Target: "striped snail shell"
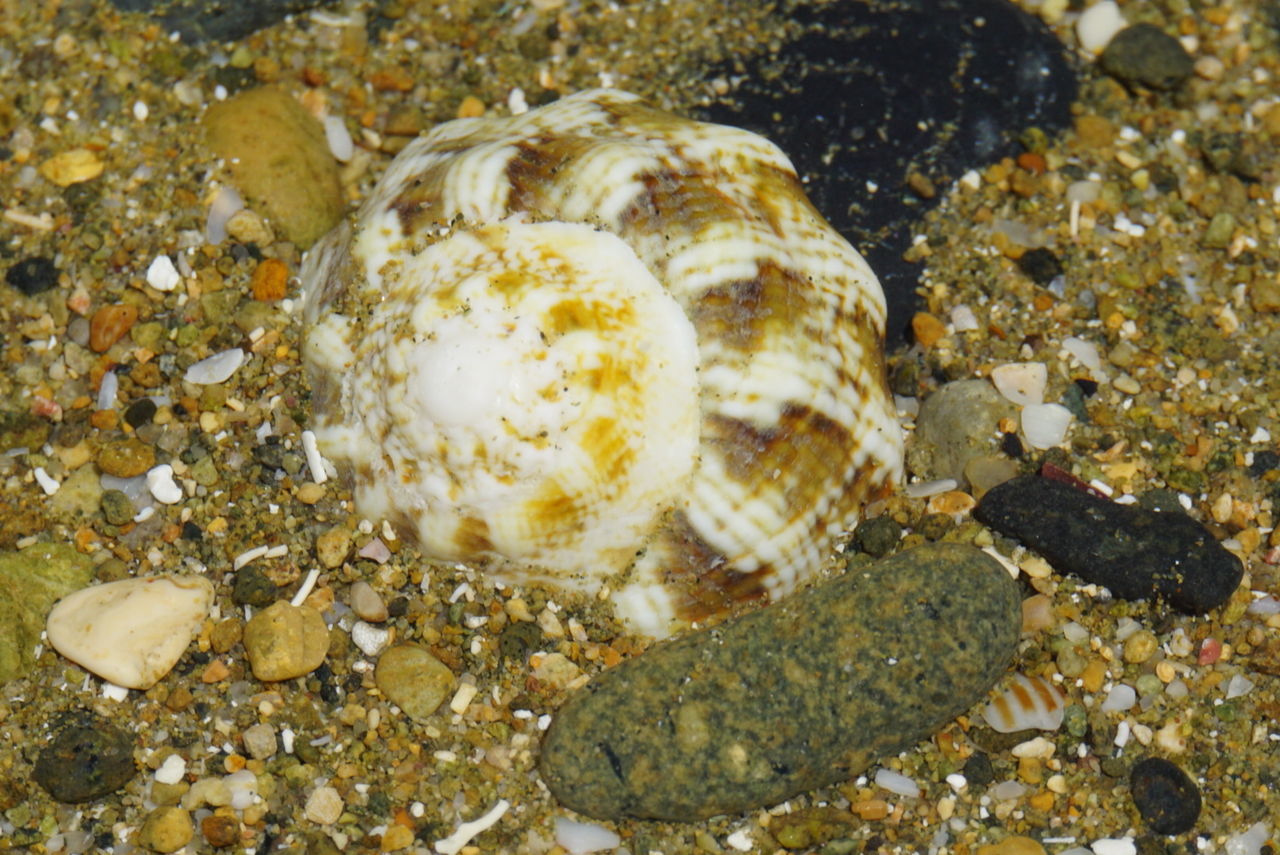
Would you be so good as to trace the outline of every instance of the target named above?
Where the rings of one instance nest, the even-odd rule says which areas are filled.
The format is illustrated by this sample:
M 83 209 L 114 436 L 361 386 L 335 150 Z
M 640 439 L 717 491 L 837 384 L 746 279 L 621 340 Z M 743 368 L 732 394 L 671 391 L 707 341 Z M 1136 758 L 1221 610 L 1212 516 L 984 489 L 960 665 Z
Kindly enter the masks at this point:
M 507 583 L 540 582 L 606 596 L 634 631 L 661 636 L 692 622 L 719 617 L 742 601 L 781 598 L 818 569 L 869 498 L 886 490 L 901 476 L 901 438 L 883 370 L 884 295 L 863 258 L 812 208 L 786 155 L 759 135 L 660 112 L 623 92 L 594 89 L 511 118 L 462 119 L 442 124 L 412 143 L 394 160 L 354 219 L 322 239 L 303 264 L 305 360 L 313 386 L 314 429 L 322 450 L 349 477 L 360 513 L 390 521 L 429 557 L 475 565 Z

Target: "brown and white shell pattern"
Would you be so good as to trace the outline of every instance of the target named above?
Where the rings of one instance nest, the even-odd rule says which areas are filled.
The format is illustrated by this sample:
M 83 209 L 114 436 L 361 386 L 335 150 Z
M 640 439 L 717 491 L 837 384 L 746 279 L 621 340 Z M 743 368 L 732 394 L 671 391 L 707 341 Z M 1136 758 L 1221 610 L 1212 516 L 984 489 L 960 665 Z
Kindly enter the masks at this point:
M 867 502 L 901 477 L 901 436 L 883 374 L 883 292 L 862 257 L 812 208 L 787 157 L 770 142 L 747 131 L 678 118 L 619 91 L 594 89 L 511 118 L 463 119 L 440 125 L 401 152 L 355 217 L 316 245 L 304 264 L 306 360 L 313 383 L 316 434 L 323 452 L 350 476 L 360 513 L 389 520 L 431 557 L 477 565 L 507 583 L 543 582 L 607 596 L 634 630 L 662 637 L 682 625 L 726 614 L 738 602 L 783 597 L 818 569 Z

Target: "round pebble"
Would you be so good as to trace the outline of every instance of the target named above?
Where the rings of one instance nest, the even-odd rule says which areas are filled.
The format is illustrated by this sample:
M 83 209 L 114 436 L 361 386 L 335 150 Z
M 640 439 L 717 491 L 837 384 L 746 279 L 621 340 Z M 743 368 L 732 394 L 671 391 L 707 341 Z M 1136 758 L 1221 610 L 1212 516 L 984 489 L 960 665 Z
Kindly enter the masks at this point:
M 130 478 L 142 475 L 154 466 L 156 460 L 154 448 L 135 438 L 128 438 L 109 443 L 100 449 L 95 460 L 99 468 L 104 474 L 121 478 Z
M 341 816 L 345 806 L 341 796 L 335 788 L 328 786 L 322 786 L 316 788 L 307 799 L 305 810 L 305 815 L 308 820 L 323 825 L 329 825 L 337 822 Z
M 163 806 L 152 810 L 147 816 L 138 833 L 138 843 L 150 851 L 160 853 L 172 853 L 186 845 L 195 836 L 191 816 L 186 810 L 172 806 Z
M 331 569 L 341 566 L 350 552 L 352 545 L 352 536 L 350 530 L 342 526 L 335 526 L 317 537 L 315 545 L 316 556 L 324 568 Z
M 914 474 L 927 481 L 950 478 L 964 486 L 966 464 L 973 458 L 992 454 L 996 449 L 994 437 L 1000 420 L 1014 417 L 1018 410 L 985 379 L 969 379 L 947 383 L 931 394 L 922 402 L 913 439 L 907 450 L 908 466 Z
M 352 585 L 349 594 L 349 605 L 358 617 L 365 621 L 379 623 L 388 619 L 388 610 L 382 597 L 367 582 L 360 580 Z
M 99 353 L 104 352 L 126 335 L 138 318 L 138 309 L 131 305 L 123 304 L 104 306 L 98 309 L 91 318 L 89 344 L 92 351 Z
M 1155 634 L 1148 630 L 1142 629 L 1125 640 L 1123 648 L 1123 658 L 1126 663 L 1133 664 L 1140 664 L 1148 661 L 1158 648 L 1159 644 L 1158 639 Z
M 1130 785 L 1133 801 L 1145 823 L 1154 831 L 1163 834 L 1180 834 L 1190 830 L 1196 825 L 1201 809 L 1201 794 L 1193 780 L 1175 764 L 1162 758 L 1150 757 L 1135 765 L 1130 774 Z
M 91 801 L 121 789 L 137 774 L 137 768 L 133 759 L 133 737 L 99 715 L 87 711 L 72 714 L 64 720 L 54 736 L 39 753 L 34 770 L 34 780 L 59 802 L 80 803 Z
M 874 557 L 884 557 L 896 546 L 902 535 L 902 526 L 890 516 L 884 515 L 860 523 L 854 532 L 854 541 L 862 551 Z
M 29 296 L 47 291 L 57 284 L 58 271 L 52 260 L 43 256 L 33 256 L 18 261 L 6 271 L 5 277 L 6 283 Z
M 201 832 L 207 843 L 215 848 L 225 848 L 233 845 L 240 839 L 240 822 L 232 816 L 213 814 L 204 818 L 201 822 Z
M 283 601 L 278 601 L 266 609 L 256 614 L 244 628 L 243 641 L 254 676 L 261 681 L 282 681 L 305 675 L 319 667 L 324 661 L 329 645 L 329 632 L 320 613 L 309 606 L 295 606 Z
M 136 429 L 151 423 L 158 409 L 156 403 L 149 396 L 133 401 L 125 411 L 124 416 L 125 422 Z
M 1126 84 L 1139 84 L 1156 90 L 1169 90 L 1175 88 L 1194 73 L 1194 62 L 1177 39 L 1152 23 L 1140 23 L 1123 29 L 1112 38 L 1098 59 L 1103 70 Z
M 386 650 L 379 659 L 375 671 L 375 681 L 379 690 L 413 720 L 421 722 L 429 718 L 451 694 L 456 682 L 453 672 L 426 649 L 416 644 L 401 644 Z
M 100 500 L 100 507 L 104 518 L 109 524 L 119 526 L 129 523 L 132 519 L 136 512 L 132 500 L 121 490 L 105 490 Z
M 268 759 L 277 752 L 277 742 L 275 728 L 267 723 L 260 723 L 247 728 L 242 734 L 242 739 L 246 750 L 251 757 L 258 759 Z

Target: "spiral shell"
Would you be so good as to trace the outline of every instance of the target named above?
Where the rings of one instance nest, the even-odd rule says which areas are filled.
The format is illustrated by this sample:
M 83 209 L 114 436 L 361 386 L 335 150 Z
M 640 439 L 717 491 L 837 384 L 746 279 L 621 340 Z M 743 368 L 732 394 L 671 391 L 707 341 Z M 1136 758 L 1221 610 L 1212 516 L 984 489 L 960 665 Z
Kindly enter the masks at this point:
M 322 451 L 350 477 L 360 512 L 390 521 L 431 557 L 478 565 L 508 583 L 544 582 L 597 594 L 606 587 L 619 615 L 638 631 L 662 636 L 687 623 L 722 615 L 743 600 L 780 598 L 817 570 L 867 500 L 901 475 L 901 438 L 882 372 L 884 297 L 870 268 L 809 204 L 789 160 L 771 143 L 744 130 L 690 121 L 646 106 L 626 92 L 585 91 L 516 117 L 448 121 L 414 142 L 397 157 L 356 216 L 317 244 L 304 263 L 305 359 L 313 385 L 314 428 Z

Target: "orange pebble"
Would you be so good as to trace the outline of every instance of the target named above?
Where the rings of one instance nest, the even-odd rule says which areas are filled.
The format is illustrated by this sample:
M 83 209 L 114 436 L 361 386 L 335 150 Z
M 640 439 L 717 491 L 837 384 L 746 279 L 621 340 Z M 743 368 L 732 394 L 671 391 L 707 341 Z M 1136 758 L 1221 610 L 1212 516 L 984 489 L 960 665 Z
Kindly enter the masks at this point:
M 1050 295 L 1045 293 L 1041 293 L 1036 295 L 1033 301 L 1034 308 L 1041 313 L 1047 311 L 1054 305 L 1054 298 Z
M 937 317 L 925 312 L 919 312 L 914 315 L 911 322 L 914 339 L 923 347 L 930 347 L 946 335 L 946 327 Z
M 473 118 L 482 116 L 485 111 L 485 105 L 480 99 L 471 95 L 467 95 L 461 102 L 456 113 L 458 118 Z
M 1017 157 L 1017 163 L 1019 167 L 1035 174 L 1040 174 L 1046 171 L 1047 165 L 1044 157 L 1038 153 L 1028 152 L 1024 152 Z
M 219 682 L 227 678 L 230 673 L 229 667 L 220 659 L 214 659 L 206 666 L 201 675 L 201 681 L 206 684 L 211 684 Z
M 97 410 L 90 415 L 90 422 L 93 427 L 100 430 L 108 430 L 117 426 L 118 422 L 118 413 L 114 410 Z
M 105 352 L 131 329 L 138 317 L 138 309 L 133 305 L 119 304 L 99 308 L 94 314 L 90 323 L 90 334 L 89 343 L 92 350 L 99 353 Z
M 265 302 L 274 302 L 282 299 L 286 296 L 289 273 L 289 268 L 284 262 L 274 258 L 265 258 L 256 268 L 252 277 L 252 293 L 254 299 Z

